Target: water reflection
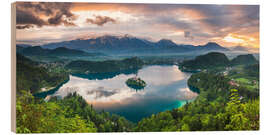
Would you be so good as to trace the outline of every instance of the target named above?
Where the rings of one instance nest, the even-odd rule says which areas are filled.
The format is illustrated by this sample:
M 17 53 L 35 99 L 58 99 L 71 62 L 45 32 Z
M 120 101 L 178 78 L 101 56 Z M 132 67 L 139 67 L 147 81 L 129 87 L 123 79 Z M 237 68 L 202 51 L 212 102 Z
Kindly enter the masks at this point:
M 139 69 L 132 69 L 128 70 L 125 70 L 117 72 L 101 73 L 96 73 L 80 74 L 73 74 L 71 75 L 76 76 L 78 77 L 87 79 L 92 80 L 96 80 L 96 79 L 98 80 L 109 79 L 121 74 L 127 75 L 131 74 L 135 74 L 137 73 Z
M 190 76 L 190 74 L 181 72 L 177 66 L 150 66 L 142 68 L 138 71 L 137 75 L 146 82 L 146 86 L 143 90 L 137 91 L 128 87 L 125 83 L 127 79 L 135 76 L 135 74 L 121 74 L 117 75 L 112 78 L 102 79 L 103 80 L 95 79 L 91 79 L 84 77 L 70 75 L 70 79 L 68 83 L 64 84 L 58 91 L 53 94 L 53 96 L 65 97 L 70 92 L 76 92 L 82 96 L 89 104 L 93 104 L 94 107 L 99 110 L 103 110 L 119 114 L 124 116 L 128 119 L 134 121 L 138 121 L 143 117 L 151 115 L 151 114 L 178 107 L 184 104 L 187 100 L 191 100 L 195 98 L 197 94 L 189 90 L 187 84 L 187 80 Z

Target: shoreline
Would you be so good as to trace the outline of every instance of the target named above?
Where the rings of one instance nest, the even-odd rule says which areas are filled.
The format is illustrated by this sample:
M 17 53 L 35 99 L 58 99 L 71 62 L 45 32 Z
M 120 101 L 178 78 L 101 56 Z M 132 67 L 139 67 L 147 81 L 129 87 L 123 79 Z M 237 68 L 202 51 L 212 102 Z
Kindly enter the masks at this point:
M 49 95 L 53 94 L 61 87 L 70 80 L 70 78 L 68 75 L 68 79 L 64 80 L 63 82 L 56 86 L 51 89 L 48 89 L 50 90 L 40 92 L 33 94 L 34 97 L 41 98 L 46 98 L 47 95 Z

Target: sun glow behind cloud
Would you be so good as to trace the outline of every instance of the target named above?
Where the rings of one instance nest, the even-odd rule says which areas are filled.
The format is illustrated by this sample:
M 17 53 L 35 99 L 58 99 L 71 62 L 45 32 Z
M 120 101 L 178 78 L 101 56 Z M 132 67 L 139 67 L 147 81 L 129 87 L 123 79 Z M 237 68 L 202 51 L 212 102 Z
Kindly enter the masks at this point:
M 227 42 L 236 43 L 240 43 L 238 44 L 243 43 L 246 42 L 242 39 L 238 37 L 240 36 L 236 36 L 232 34 L 227 35 L 226 38 L 225 36 L 223 40 Z
M 223 38 L 223 41 L 230 43 L 236 44 L 239 45 L 248 47 L 259 48 L 259 43 L 258 39 L 257 39 L 254 37 L 242 35 L 239 35 L 231 33 L 229 34 Z

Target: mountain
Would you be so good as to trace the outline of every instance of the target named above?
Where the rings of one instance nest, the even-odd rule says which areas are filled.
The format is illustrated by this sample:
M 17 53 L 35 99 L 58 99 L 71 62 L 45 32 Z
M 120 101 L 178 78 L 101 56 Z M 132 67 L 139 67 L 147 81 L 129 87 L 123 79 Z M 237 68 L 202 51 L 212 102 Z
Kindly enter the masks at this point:
M 16 46 L 23 47 L 24 48 L 28 47 L 32 47 L 32 45 L 26 44 L 16 44 Z
M 177 44 L 170 40 L 166 39 L 162 39 L 156 43 L 155 46 L 160 47 L 176 47 L 177 45 Z
M 248 48 L 241 46 L 237 46 L 230 48 L 232 51 L 243 51 L 248 52 L 250 50 Z
M 24 49 L 26 49 L 24 47 L 20 46 L 16 46 L 16 52 L 19 53 Z
M 248 55 L 240 55 L 235 58 L 231 60 L 231 64 L 234 65 L 239 65 L 248 64 L 246 65 L 254 64 L 258 63 L 258 62 L 255 57 L 251 54 L 246 54 Z
M 225 66 L 229 65 L 229 60 L 226 56 L 225 54 L 217 52 L 213 52 L 203 55 L 197 56 L 195 59 L 191 60 L 184 61 L 180 66 L 179 68 L 183 70 L 190 71 L 196 71 L 200 69 L 205 69 Z
M 51 50 L 49 50 L 49 54 L 51 55 L 58 56 L 90 56 L 103 55 L 100 53 L 88 53 L 80 50 L 70 49 L 69 49 L 65 47 L 61 47 Z
M 202 51 L 209 50 L 213 50 L 228 51 L 229 49 L 223 47 L 214 42 L 210 42 L 205 45 L 193 46 L 195 45 L 181 45 L 177 44 L 170 40 L 166 39 L 161 39 L 161 40 L 157 42 L 153 42 L 148 40 L 130 36 L 124 35 L 126 36 L 118 36 L 104 35 L 106 36 L 95 37 L 97 38 L 83 39 L 79 39 L 54 43 L 50 43 L 48 44 L 42 45 L 42 48 L 47 49 L 53 49 L 61 47 L 65 47 L 71 49 L 81 50 L 85 51 L 94 52 L 99 51 L 97 52 L 112 53 L 173 53 L 186 52 L 204 50 Z
M 20 51 L 21 54 L 29 56 L 38 55 L 46 55 L 51 51 L 47 49 L 43 49 L 42 47 L 38 46 L 32 46 L 34 47 L 29 47 L 25 48 Z
M 205 45 L 203 45 L 197 46 L 197 49 L 202 50 L 217 50 L 224 51 L 228 51 L 230 50 L 226 48 L 221 46 L 218 44 L 214 42 L 209 42 Z
M 47 44 L 42 46 L 44 48 L 50 49 L 54 49 L 58 47 L 64 47 L 72 49 L 91 50 L 99 50 L 118 49 L 132 49 L 136 48 L 137 49 L 142 48 L 146 48 L 151 46 L 152 45 L 150 41 L 138 39 L 138 38 L 126 36 L 122 37 L 114 36 L 105 35 L 107 36 L 96 37 L 98 38 L 84 39 L 79 39 L 70 41 L 66 41 L 62 42 L 54 43 Z
M 69 49 L 65 47 L 60 47 L 53 49 L 45 49 L 40 46 L 35 46 L 31 47 L 23 48 L 19 46 L 17 46 L 17 52 L 24 55 L 29 56 L 90 56 L 103 55 L 100 53 L 88 53 L 80 50 L 70 49 Z
M 193 46 L 195 45 L 179 45 L 184 47 L 187 48 L 188 48 L 194 51 L 194 50 L 199 51 L 201 50 L 206 51 L 214 51 L 212 50 L 221 51 L 228 51 L 230 50 L 226 48 L 221 46 L 221 45 L 218 44 L 214 42 L 208 42 L 207 44 L 203 45 Z

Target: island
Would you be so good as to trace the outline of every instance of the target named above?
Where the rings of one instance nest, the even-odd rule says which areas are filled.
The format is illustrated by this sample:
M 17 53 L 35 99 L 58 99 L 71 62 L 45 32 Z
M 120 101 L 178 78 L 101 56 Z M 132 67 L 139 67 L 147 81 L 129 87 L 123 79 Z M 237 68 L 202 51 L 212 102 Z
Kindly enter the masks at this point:
M 126 82 L 127 86 L 128 86 L 132 88 L 137 90 L 142 89 L 146 86 L 145 80 L 144 82 L 143 80 L 136 76 L 136 77 L 129 78 Z

